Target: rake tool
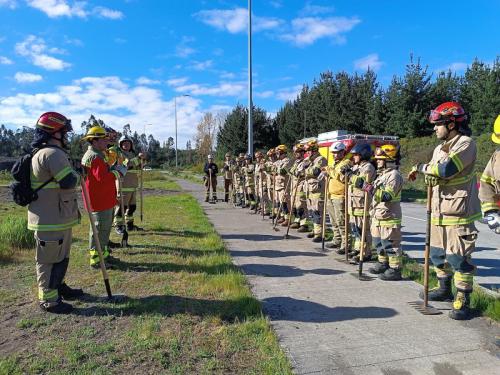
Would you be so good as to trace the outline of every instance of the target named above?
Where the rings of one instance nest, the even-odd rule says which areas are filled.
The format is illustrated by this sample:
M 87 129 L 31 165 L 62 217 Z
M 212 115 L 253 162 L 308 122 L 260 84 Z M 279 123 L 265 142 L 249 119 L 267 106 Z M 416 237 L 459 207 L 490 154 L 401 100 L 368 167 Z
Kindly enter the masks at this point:
M 426 235 L 424 255 L 424 298 L 422 302 L 421 300 L 408 302 L 411 306 L 424 315 L 438 315 L 443 313 L 441 311 L 433 307 L 428 304 L 429 278 L 429 262 L 430 250 L 431 228 L 431 214 L 432 210 L 431 205 L 433 190 L 431 183 L 427 187 L 427 212 Z

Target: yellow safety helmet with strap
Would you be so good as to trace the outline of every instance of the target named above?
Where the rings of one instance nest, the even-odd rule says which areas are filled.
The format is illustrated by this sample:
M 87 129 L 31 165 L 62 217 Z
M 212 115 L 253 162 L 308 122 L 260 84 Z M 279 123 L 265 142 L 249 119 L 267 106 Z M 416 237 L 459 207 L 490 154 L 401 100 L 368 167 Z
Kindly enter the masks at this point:
M 375 152 L 374 159 L 379 160 L 383 160 L 396 161 L 398 152 L 398 148 L 395 145 L 391 144 L 386 144 L 376 148 Z
M 493 132 L 491 137 L 493 142 L 497 144 L 500 144 L 500 114 L 496 119 L 494 123 L 494 127 Z
M 303 152 L 305 151 L 305 147 L 304 144 L 299 143 L 294 146 L 294 152 Z
M 105 129 L 99 126 L 94 126 L 89 129 L 84 137 L 81 139 L 82 141 L 89 140 L 89 141 L 95 139 L 106 138 L 107 134 Z
M 287 146 L 282 144 L 278 146 L 275 148 L 275 152 L 276 151 L 280 153 L 286 153 L 288 150 Z
M 316 140 L 311 140 L 309 141 L 308 141 L 305 147 L 305 150 L 308 151 L 317 151 L 319 148 L 318 144 Z

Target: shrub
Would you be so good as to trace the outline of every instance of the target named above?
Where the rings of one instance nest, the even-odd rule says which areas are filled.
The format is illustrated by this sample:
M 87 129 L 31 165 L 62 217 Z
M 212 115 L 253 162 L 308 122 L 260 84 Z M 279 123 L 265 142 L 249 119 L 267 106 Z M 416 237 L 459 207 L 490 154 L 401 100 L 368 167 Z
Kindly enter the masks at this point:
M 24 217 L 18 217 L 14 216 L 5 218 L 1 223 L 0 228 L 0 242 L 3 246 L 8 247 L 20 249 L 30 249 L 35 247 L 35 241 L 33 233 L 27 229 L 27 219 Z

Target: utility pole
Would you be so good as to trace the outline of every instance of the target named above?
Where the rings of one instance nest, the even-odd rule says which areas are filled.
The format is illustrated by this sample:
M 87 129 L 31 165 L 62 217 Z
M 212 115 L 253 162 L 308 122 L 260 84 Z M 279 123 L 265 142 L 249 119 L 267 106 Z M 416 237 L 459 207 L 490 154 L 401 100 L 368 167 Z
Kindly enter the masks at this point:
M 248 154 L 253 156 L 253 142 L 254 144 L 253 135 L 253 111 L 252 88 L 252 0 L 248 0 Z

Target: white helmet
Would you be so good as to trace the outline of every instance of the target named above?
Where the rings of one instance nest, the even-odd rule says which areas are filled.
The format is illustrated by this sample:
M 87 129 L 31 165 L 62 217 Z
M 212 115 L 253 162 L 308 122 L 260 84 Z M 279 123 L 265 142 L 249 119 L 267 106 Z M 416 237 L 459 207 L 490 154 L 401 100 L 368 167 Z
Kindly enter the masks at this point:
M 210 153 L 207 157 L 208 160 L 213 160 L 213 157 Z
M 338 141 L 329 146 L 331 147 L 329 149 L 329 150 L 331 153 L 345 151 L 346 149 L 346 148 L 345 144 L 339 141 Z

